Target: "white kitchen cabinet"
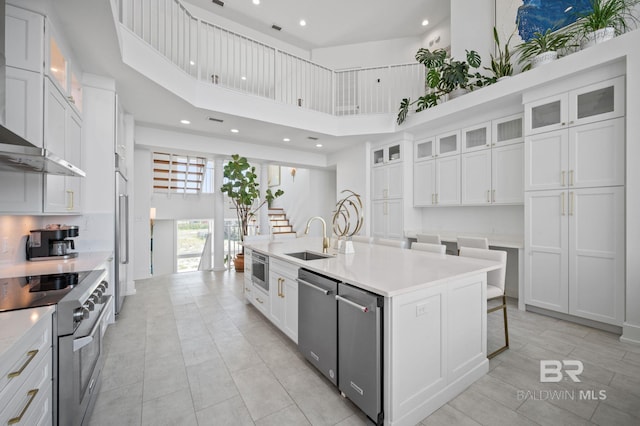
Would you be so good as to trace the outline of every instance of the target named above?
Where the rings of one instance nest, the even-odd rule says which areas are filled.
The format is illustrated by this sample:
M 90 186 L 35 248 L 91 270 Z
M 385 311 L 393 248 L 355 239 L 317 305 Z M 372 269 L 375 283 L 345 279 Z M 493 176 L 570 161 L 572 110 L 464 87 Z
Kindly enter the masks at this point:
M 0 409 L 0 423 L 4 425 L 8 424 L 51 425 L 53 421 L 52 404 L 52 315 L 55 309 L 48 307 L 19 311 L 2 313 L 6 328 L 0 331 Z
M 256 284 L 251 283 L 251 291 L 247 294 L 249 294 L 249 301 L 264 315 L 268 318 L 270 318 L 270 297 L 268 293 L 261 287 Z
M 435 156 L 439 158 L 440 157 L 451 156 L 456 155 L 460 153 L 460 131 L 458 130 L 453 131 L 437 135 L 435 140 L 436 142 L 435 147 L 436 151 Z
M 492 204 L 522 204 L 524 201 L 524 173 L 523 169 L 524 161 L 524 143 L 519 143 L 496 147 L 492 147 L 491 153 L 492 173 L 491 181 L 492 185 L 491 200 Z
M 435 137 L 431 137 L 429 138 L 423 139 L 415 141 L 414 146 L 414 161 L 417 162 L 423 160 L 429 160 L 435 157 Z
M 414 206 L 419 207 L 441 205 L 439 206 L 460 205 L 460 155 L 431 160 L 414 164 Z
M 398 163 L 380 167 L 373 168 L 372 175 L 373 199 L 375 200 L 393 198 L 401 198 L 403 194 L 402 163 Z
M 75 165 L 81 167 L 82 134 L 81 129 L 82 125 L 80 118 L 57 88 L 47 77 L 45 81 L 46 96 L 45 101 L 44 140 L 45 148 Z M 81 211 L 81 178 L 75 177 L 52 175 L 45 175 L 44 192 L 44 213 L 77 213 Z
M 42 114 L 43 110 L 42 75 L 32 71 L 6 66 L 6 127 L 36 145 L 42 147 L 43 139 Z M 0 172 L 0 212 L 13 213 L 42 213 L 43 179 L 41 174 L 14 172 Z
M 589 187 L 623 185 L 625 172 L 624 151 L 625 147 L 624 118 L 618 118 L 572 127 L 567 129 L 528 136 L 525 142 L 525 190 L 559 189 L 565 187 Z
M 270 263 L 269 279 L 270 285 L 270 313 L 269 317 L 272 322 L 296 343 L 298 338 L 298 285 L 296 279 L 298 270 L 297 266 L 271 258 Z
M 5 28 L 6 40 L 5 47 L 6 65 L 22 69 L 41 73 L 43 61 L 44 17 L 37 13 L 7 4 L 6 7 Z
M 461 184 L 461 201 L 463 205 L 482 205 L 491 203 L 492 187 L 491 183 L 492 173 L 492 149 L 484 149 L 480 151 L 469 152 L 461 156 L 461 167 L 462 171 Z
M 620 326 L 624 318 L 624 187 L 603 187 L 569 190 L 530 191 L 525 194 L 525 304 Z
M 624 76 L 600 82 L 525 104 L 525 124 L 526 134 L 530 135 L 563 129 L 569 126 L 574 126 L 621 117 L 625 114 L 624 110 L 625 104 L 625 92 Z
M 498 119 L 492 120 L 492 130 L 491 134 L 492 138 L 492 145 L 493 147 L 519 143 L 524 142 L 523 125 L 524 114 L 520 113 Z
M 404 238 L 402 199 L 396 199 L 394 200 L 380 200 L 372 202 L 373 208 L 373 221 L 372 232 L 374 237 L 381 238 L 401 239 Z
M 373 149 L 371 159 L 372 157 L 373 166 L 380 166 L 395 162 L 402 162 L 402 145 L 398 142 Z
M 462 144 L 462 153 L 467 153 L 486 149 L 491 147 L 492 139 L 491 133 L 492 127 L 491 122 L 486 122 L 461 130 Z

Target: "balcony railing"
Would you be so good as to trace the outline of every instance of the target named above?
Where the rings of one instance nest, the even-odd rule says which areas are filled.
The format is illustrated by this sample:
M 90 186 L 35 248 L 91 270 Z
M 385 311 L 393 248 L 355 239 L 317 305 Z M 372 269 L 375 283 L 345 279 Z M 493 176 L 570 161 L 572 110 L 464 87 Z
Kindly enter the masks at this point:
M 119 0 L 118 16 L 122 24 L 181 69 L 195 78 L 231 89 L 316 111 L 340 116 L 364 114 L 385 114 L 395 112 L 402 98 L 409 97 L 416 98 L 424 94 L 424 66 L 417 63 L 335 71 L 208 22 L 193 16 L 179 0 Z

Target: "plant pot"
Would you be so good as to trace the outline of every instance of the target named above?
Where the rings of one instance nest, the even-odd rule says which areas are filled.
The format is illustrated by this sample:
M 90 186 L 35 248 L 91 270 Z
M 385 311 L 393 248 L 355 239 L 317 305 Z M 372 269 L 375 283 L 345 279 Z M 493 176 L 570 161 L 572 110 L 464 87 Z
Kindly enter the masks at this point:
M 509 79 L 510 78 L 512 77 L 510 76 L 503 76 L 499 78 L 498 77 L 497 82 L 498 82 Z
M 556 51 L 547 51 L 549 52 L 544 52 L 536 56 L 531 59 L 531 68 L 535 68 L 539 66 L 553 61 L 557 59 L 558 55 Z
M 468 90 L 464 88 L 458 88 L 448 93 L 448 99 L 450 100 L 461 96 L 469 92 L 468 91 Z
M 235 258 L 234 259 L 234 265 L 236 272 L 243 272 L 244 270 L 244 255 L 242 254 L 237 254 Z
M 610 40 L 615 37 L 615 29 L 612 27 L 606 27 L 589 33 L 585 35 L 585 39 L 581 43 L 581 49 L 584 49 L 606 41 Z

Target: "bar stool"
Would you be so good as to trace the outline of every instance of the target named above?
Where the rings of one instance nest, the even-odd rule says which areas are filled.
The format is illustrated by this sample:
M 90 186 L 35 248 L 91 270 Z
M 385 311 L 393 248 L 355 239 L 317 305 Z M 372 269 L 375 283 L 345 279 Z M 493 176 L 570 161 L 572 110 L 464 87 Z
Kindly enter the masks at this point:
M 383 245 L 405 249 L 407 246 L 407 241 L 405 240 L 397 240 L 387 239 L 377 238 L 373 240 L 373 244 Z
M 418 244 L 419 243 L 428 243 L 440 245 L 441 243 L 441 239 L 439 234 L 417 234 L 416 236 Z
M 430 252 L 442 254 L 445 254 L 446 249 L 446 245 L 426 243 L 413 242 L 410 249 L 414 250 Z
M 501 263 L 501 268 L 487 273 L 487 301 L 498 298 L 502 298 L 502 303 L 487 310 L 488 314 L 502 309 L 503 313 L 505 340 L 505 345 L 486 356 L 490 359 L 503 352 L 509 347 L 508 326 L 506 297 L 505 290 L 506 264 L 507 251 L 481 249 L 466 247 L 461 247 L 459 256 L 463 257 L 467 257 L 497 261 Z
M 465 247 L 489 250 L 488 239 L 479 237 L 466 237 L 462 236 L 457 238 L 457 245 L 458 253 L 460 253 L 461 247 Z

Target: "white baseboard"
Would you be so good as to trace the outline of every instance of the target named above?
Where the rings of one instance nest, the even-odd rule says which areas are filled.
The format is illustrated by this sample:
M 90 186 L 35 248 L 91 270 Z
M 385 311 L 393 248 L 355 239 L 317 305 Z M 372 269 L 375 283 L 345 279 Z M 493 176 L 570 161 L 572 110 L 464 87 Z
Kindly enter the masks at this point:
M 640 344 L 640 326 L 627 323 L 623 323 L 622 334 L 619 340 L 622 342 L 636 344 Z

